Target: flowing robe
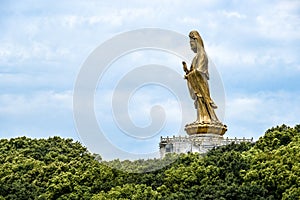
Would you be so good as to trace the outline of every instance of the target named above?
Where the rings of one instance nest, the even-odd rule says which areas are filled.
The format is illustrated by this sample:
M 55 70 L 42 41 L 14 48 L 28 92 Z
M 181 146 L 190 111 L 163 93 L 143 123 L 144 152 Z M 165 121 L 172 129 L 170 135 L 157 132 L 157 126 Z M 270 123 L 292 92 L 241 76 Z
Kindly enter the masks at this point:
M 192 98 L 195 102 L 195 107 L 197 110 L 197 122 L 202 123 L 208 123 L 219 122 L 219 121 L 214 111 L 215 106 L 210 96 L 208 81 L 209 80 L 208 65 L 208 58 L 203 48 L 201 51 L 197 53 L 192 62 L 192 65 L 190 71 L 186 76 L 188 81 L 188 86 L 190 94 Z

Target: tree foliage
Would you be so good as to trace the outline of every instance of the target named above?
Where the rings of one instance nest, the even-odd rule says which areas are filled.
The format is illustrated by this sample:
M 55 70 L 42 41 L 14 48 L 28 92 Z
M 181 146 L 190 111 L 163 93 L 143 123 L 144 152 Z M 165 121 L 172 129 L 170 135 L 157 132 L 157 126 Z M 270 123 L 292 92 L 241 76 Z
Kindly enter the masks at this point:
M 24 137 L 0 140 L 0 200 L 5 199 L 13 200 L 18 199 L 94 199 L 181 199 L 250 199 L 300 199 L 300 124 L 293 128 L 283 125 L 269 129 L 255 144 L 248 143 L 232 144 L 211 150 L 206 155 L 192 154 L 183 154 L 179 156 L 169 154 L 163 159 L 138 160 L 134 161 L 125 160 L 103 161 L 100 156 L 91 154 L 81 144 L 70 139 L 55 137 L 47 139 L 32 139 Z

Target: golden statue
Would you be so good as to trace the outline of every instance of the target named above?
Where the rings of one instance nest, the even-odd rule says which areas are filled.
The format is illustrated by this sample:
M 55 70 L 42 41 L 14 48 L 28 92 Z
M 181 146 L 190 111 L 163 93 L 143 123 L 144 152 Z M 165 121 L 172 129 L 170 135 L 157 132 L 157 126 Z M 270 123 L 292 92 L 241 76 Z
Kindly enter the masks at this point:
M 208 59 L 204 47 L 203 41 L 200 35 L 197 31 L 191 31 L 189 35 L 190 41 L 190 45 L 193 52 L 197 54 L 194 56 L 190 69 L 188 69 L 186 64 L 183 60 L 183 69 L 186 73 L 184 77 L 187 79 L 188 88 L 191 96 L 194 101 L 195 108 L 197 109 L 197 120 L 193 123 L 186 126 L 186 130 L 189 134 L 206 133 L 211 132 L 223 135 L 227 129 L 226 130 L 222 130 L 227 127 L 221 123 L 218 119 L 214 111 L 217 107 L 211 98 L 209 88 L 208 82 L 209 78 L 208 67 Z M 223 129 L 221 130 L 217 130 L 211 131 L 212 127 L 214 129 Z M 191 125 L 193 125 L 193 130 L 189 130 Z M 198 123 L 197 127 L 194 126 Z

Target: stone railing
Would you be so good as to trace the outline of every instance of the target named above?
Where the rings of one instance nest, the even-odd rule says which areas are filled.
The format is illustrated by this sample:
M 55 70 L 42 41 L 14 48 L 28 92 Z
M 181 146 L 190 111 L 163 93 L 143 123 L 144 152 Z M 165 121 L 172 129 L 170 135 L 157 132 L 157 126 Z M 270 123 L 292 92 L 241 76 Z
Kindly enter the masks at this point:
M 204 137 L 206 138 L 201 137 L 197 137 L 181 136 L 165 137 L 165 138 L 161 136 L 160 143 L 162 144 L 166 144 L 172 142 L 195 142 L 212 141 L 216 141 L 228 144 L 233 143 L 231 142 L 238 144 L 242 142 L 249 142 L 253 143 L 254 142 L 253 137 L 250 139 L 244 138 L 246 137 L 240 138 L 224 138 L 220 136 L 221 137 Z

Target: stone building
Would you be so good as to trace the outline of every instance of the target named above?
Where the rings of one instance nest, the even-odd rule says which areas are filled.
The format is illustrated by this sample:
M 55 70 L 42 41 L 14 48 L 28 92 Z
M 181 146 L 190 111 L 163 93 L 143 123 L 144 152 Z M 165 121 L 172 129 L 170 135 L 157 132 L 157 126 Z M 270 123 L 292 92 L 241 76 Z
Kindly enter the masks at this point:
M 161 137 L 159 145 L 161 158 L 162 158 L 168 153 L 176 153 L 178 154 L 183 153 L 196 152 L 201 153 L 205 153 L 212 148 L 230 144 L 233 143 L 238 144 L 242 142 L 254 142 L 253 138 L 249 139 L 243 138 L 237 139 L 239 138 L 222 138 L 224 137 L 219 135 L 213 134 L 201 134 L 203 135 L 181 136 L 165 137 Z

